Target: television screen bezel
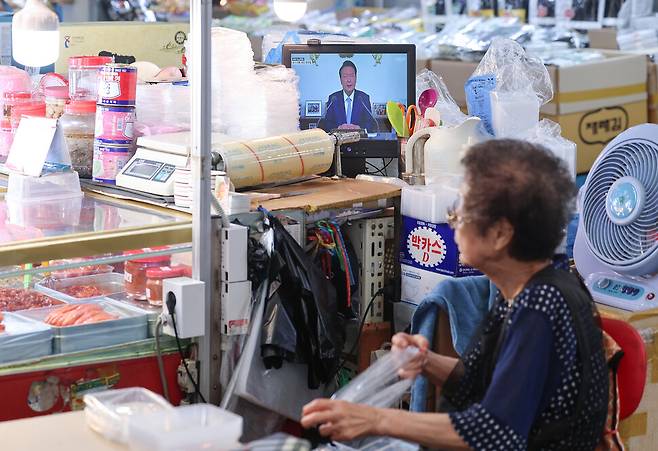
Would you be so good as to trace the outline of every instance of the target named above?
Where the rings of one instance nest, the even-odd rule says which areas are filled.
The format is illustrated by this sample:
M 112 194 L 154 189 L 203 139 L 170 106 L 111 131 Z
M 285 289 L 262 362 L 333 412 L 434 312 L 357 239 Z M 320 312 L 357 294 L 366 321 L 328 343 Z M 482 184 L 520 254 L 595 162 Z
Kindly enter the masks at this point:
M 297 54 L 311 54 L 315 53 L 328 54 L 407 54 L 407 106 L 416 103 L 416 44 L 357 43 L 308 43 L 306 44 L 284 44 L 282 48 L 282 62 L 287 68 L 291 68 L 292 55 Z M 344 146 L 342 150 L 342 157 L 369 158 L 398 158 L 398 145 L 397 140 L 383 141 L 360 140 L 360 142 Z

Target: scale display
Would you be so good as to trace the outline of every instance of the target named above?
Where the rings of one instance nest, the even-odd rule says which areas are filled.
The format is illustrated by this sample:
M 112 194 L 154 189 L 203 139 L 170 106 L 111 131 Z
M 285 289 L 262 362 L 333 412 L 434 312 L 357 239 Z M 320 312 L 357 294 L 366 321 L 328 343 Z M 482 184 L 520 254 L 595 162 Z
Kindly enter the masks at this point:
M 166 182 L 173 173 L 176 168 L 165 163 L 136 157 L 124 172 L 125 175 L 140 178 L 146 180 L 151 180 L 162 183 Z

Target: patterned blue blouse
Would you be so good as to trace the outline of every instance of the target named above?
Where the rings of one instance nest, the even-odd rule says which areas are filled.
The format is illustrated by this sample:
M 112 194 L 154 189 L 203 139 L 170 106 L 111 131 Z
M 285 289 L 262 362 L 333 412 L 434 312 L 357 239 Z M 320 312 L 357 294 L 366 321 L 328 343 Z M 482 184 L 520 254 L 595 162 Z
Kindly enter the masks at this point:
M 531 443 L 529 439 L 545 425 L 566 419 L 575 414 L 578 395 L 581 385 L 582 366 L 575 329 L 569 305 L 558 287 L 545 283 L 530 284 L 509 304 L 499 295 L 483 327 L 483 334 L 507 321 L 505 336 L 500 343 L 491 380 L 482 397 L 475 388 L 483 373 L 483 356 L 478 342 L 466 353 L 446 384 L 442 395 L 459 411 L 450 413 L 452 425 L 470 447 L 476 450 L 526 450 Z M 568 450 L 573 451 L 594 449 L 602 433 L 602 415 L 593 414 L 590 419 L 582 418 L 549 442 L 542 445 L 540 449 Z M 607 405 L 607 368 L 602 357 L 592 361 L 592 381 L 600 381 L 600 388 L 589 390 L 584 403 L 593 409 L 583 409 L 581 417 L 591 414 L 596 406 Z M 554 262 L 554 268 L 564 268 L 564 259 Z

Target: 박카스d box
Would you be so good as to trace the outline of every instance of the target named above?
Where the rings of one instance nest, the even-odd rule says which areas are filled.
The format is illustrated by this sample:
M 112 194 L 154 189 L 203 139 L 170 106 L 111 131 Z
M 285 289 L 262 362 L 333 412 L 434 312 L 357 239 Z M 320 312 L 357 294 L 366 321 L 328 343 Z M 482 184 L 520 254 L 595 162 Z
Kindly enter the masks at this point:
M 400 247 L 401 280 L 402 288 L 402 300 L 416 304 L 420 303 L 427 294 L 442 280 L 449 277 L 462 277 L 482 274 L 479 271 L 460 262 L 458 249 L 454 239 L 454 231 L 445 223 L 433 223 L 406 216 L 402 216 L 402 235 Z

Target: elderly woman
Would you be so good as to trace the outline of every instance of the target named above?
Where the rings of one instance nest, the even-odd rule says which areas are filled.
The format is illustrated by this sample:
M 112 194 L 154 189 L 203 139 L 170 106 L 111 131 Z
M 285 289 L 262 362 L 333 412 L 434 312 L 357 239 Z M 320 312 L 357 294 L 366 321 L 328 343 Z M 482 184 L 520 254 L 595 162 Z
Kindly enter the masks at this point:
M 463 263 L 476 267 L 489 277 L 499 289 L 497 298 L 466 353 L 459 360 L 428 351 L 428 343 L 423 337 L 398 334 L 393 337 L 394 351 L 413 345 L 421 350 L 417 359 L 400 373 L 409 378 L 422 374 L 441 389 L 444 400 L 450 404 L 450 413 L 414 413 L 391 409 L 382 409 L 330 400 L 316 400 L 304 407 L 302 422 L 304 427 L 319 426 L 319 433 L 334 440 L 347 440 L 370 435 L 392 436 L 433 448 L 450 449 L 501 450 L 541 449 L 573 451 L 594 449 L 602 437 L 608 402 L 608 377 L 601 336 L 591 298 L 579 279 L 569 272 L 564 258 L 553 258 L 553 253 L 563 239 L 575 192 L 575 186 L 564 164 L 546 150 L 528 143 L 511 140 L 495 140 L 473 146 L 462 160 L 465 172 L 460 201 L 449 215 Z

